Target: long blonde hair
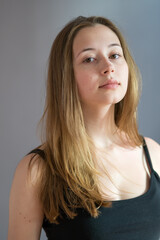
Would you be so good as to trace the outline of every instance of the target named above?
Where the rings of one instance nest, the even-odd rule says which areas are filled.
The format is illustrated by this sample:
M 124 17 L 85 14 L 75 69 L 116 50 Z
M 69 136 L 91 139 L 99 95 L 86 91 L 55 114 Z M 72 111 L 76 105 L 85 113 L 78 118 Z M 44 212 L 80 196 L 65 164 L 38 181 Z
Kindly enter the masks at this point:
M 114 24 L 109 20 L 102 17 L 78 17 L 67 24 L 56 37 L 52 46 L 49 59 L 47 83 L 47 89 L 45 109 L 42 119 L 43 124 L 43 138 L 42 142 L 45 156 L 43 165 L 40 169 L 41 176 L 39 186 L 39 196 L 43 206 L 45 216 L 51 222 L 58 223 L 58 219 L 65 213 L 70 218 L 76 217 L 76 208 L 84 208 L 94 217 L 98 216 L 98 211 L 97 206 L 103 202 L 103 200 L 98 189 L 97 180 L 97 172 L 95 168 L 93 160 L 94 152 L 92 143 L 87 134 L 84 123 L 83 116 L 76 83 L 74 78 L 72 52 L 73 42 L 76 35 L 82 28 L 93 26 L 96 24 L 102 24 L 110 28 L 119 38 L 129 70 L 129 80 L 127 92 L 123 100 L 115 105 L 115 122 L 120 131 L 124 131 L 128 139 L 134 146 L 139 146 L 142 142 L 141 136 L 139 135 L 137 127 L 136 115 L 139 96 L 139 77 L 137 68 L 130 54 L 126 43 L 120 32 Z M 111 202 L 106 202 L 105 205 L 109 206 Z

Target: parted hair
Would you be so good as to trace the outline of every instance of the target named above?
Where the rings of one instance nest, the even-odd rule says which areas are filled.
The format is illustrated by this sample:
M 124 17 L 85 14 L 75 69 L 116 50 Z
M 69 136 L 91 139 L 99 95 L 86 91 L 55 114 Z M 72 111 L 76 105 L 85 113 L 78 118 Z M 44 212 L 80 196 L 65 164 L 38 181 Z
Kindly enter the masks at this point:
M 70 218 L 75 218 L 77 208 L 83 208 L 90 213 L 91 216 L 95 217 L 99 214 L 97 206 L 103 204 L 107 207 L 111 206 L 109 200 L 104 202 L 99 191 L 98 186 L 97 177 L 98 173 L 95 167 L 93 159 L 94 157 L 94 147 L 92 142 L 87 134 L 84 122 L 83 115 L 76 82 L 74 77 L 73 64 L 73 42 L 76 35 L 80 30 L 86 27 L 91 27 L 97 24 L 101 24 L 107 26 L 116 34 L 120 41 L 129 70 L 128 88 L 125 97 L 115 105 L 115 111 L 114 115 L 116 124 L 120 132 L 124 132 L 131 145 L 138 146 L 142 143 L 142 139 L 138 132 L 136 115 L 140 92 L 140 76 L 136 65 L 130 53 L 125 40 L 117 27 L 109 20 L 103 17 L 84 17 L 80 16 L 69 22 L 60 32 L 54 40 L 49 57 L 46 93 L 46 100 L 44 113 L 41 120 L 42 125 L 42 146 L 44 154 L 43 161 L 35 156 L 30 163 L 30 169 L 34 163 L 38 163 L 38 175 L 39 197 L 42 203 L 45 216 L 50 222 L 59 223 L 59 219 L 65 214 Z

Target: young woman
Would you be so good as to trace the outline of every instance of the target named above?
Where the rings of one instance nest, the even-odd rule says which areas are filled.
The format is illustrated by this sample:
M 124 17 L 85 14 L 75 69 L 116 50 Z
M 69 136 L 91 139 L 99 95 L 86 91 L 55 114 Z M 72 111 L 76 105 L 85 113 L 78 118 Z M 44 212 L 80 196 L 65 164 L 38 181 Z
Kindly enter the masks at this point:
M 107 19 L 100 17 L 78 17 L 67 24 L 57 36 L 52 47 L 49 60 L 47 90 L 45 111 L 42 119 L 44 123 L 44 137 L 42 141 L 42 145 L 23 158 L 16 169 L 10 196 L 10 211 L 8 240 L 39 240 L 42 226 L 49 240 L 69 239 L 98 240 L 124 240 L 133 239 L 158 240 L 160 236 L 160 179 L 158 175 L 160 171 L 160 145 L 151 139 L 142 137 L 137 130 L 136 114 L 140 91 L 138 70 L 130 54 L 124 39 L 115 25 Z

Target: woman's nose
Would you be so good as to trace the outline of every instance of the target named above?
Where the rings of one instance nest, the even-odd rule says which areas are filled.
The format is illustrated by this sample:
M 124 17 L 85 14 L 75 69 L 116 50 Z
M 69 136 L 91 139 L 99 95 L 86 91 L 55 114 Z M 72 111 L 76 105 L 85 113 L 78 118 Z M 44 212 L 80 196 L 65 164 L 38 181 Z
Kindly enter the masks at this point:
M 115 71 L 114 66 L 109 60 L 105 60 L 103 64 L 103 66 L 101 70 L 101 74 L 106 75 L 107 74 Z

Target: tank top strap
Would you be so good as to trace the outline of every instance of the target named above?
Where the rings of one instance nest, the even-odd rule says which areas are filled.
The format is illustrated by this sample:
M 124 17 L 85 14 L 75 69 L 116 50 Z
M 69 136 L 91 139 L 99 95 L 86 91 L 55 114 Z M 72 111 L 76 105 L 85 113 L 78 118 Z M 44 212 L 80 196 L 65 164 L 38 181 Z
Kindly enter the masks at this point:
M 151 159 L 147 145 L 145 140 L 143 136 L 143 149 L 145 154 L 146 160 L 148 163 L 151 170 L 152 172 L 154 170 L 153 167 Z
M 32 153 L 37 154 L 43 159 L 45 159 L 45 155 L 44 151 L 38 148 L 36 149 L 35 149 L 29 152 L 27 155 L 32 154 Z

